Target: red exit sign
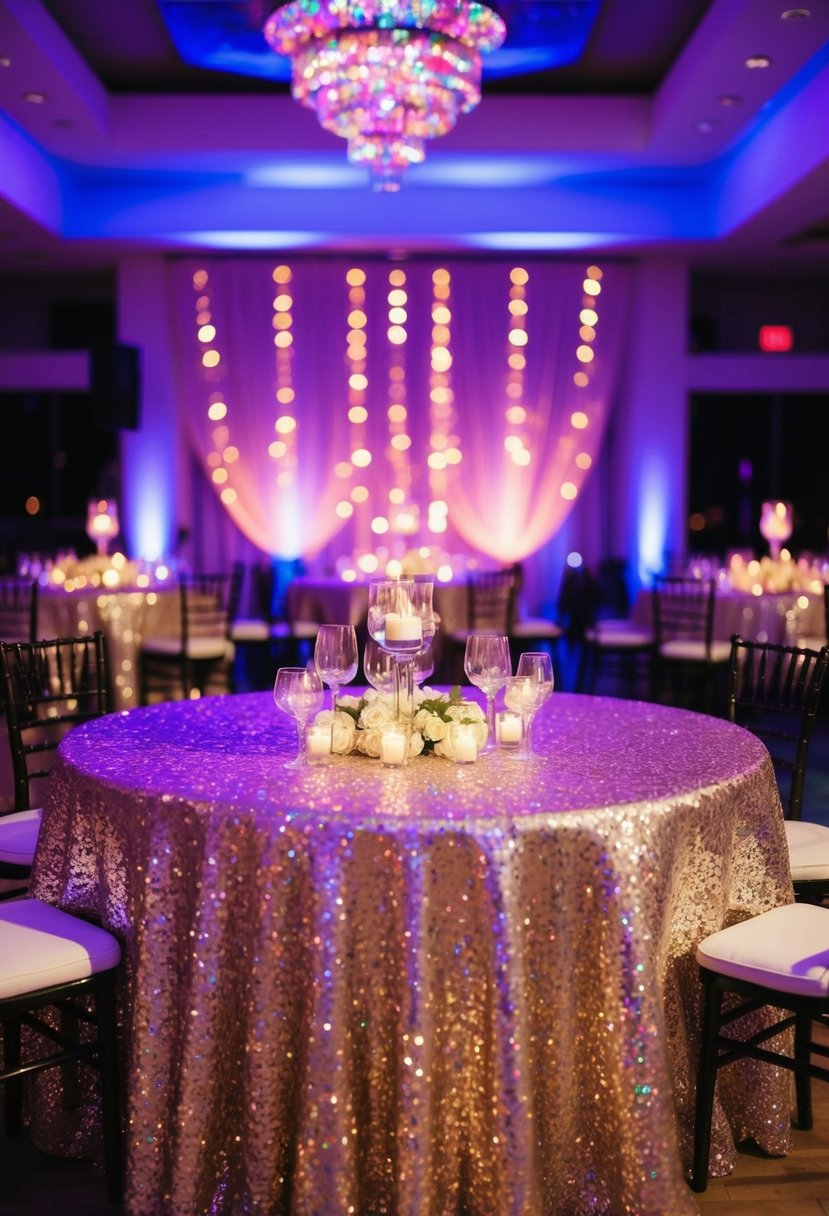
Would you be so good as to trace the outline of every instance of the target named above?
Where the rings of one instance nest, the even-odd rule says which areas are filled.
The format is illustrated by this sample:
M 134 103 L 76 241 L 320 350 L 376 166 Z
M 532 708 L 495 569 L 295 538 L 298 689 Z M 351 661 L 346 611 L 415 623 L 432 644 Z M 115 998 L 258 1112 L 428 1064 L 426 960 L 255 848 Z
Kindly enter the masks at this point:
M 794 343 L 794 337 L 792 328 L 785 325 L 763 325 L 759 330 L 758 340 L 761 351 L 768 353 L 778 353 L 791 351 Z

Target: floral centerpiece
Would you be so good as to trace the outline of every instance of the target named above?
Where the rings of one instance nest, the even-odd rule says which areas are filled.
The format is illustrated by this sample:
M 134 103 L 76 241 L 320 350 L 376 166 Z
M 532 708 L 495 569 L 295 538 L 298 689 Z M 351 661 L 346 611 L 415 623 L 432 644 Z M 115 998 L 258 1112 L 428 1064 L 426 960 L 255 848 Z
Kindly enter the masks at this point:
M 123 553 L 117 552 L 110 556 L 96 553 L 78 558 L 74 554 L 61 556 L 44 571 L 40 578 L 41 584 L 62 587 L 67 591 L 81 590 L 88 587 L 110 590 L 131 589 L 145 589 L 160 581 L 155 572 L 150 572 L 141 561 L 126 558 Z
M 735 590 L 760 595 L 765 592 L 772 593 L 797 592 L 823 594 L 824 572 L 818 565 L 804 558 L 795 560 L 785 551 L 777 559 L 766 556 L 759 559 L 746 560 L 740 555 L 732 555 L 726 574 L 728 585 Z
M 454 687 L 447 695 L 425 687 L 414 689 L 410 741 L 410 756 L 431 753 L 453 760 L 450 725 L 453 721 L 474 724 L 476 728 L 478 749 L 486 742 L 488 730 L 484 713 L 479 704 L 462 699 L 460 687 Z M 315 722 L 332 728 L 332 752 L 342 755 L 356 753 L 379 759 L 381 748 L 381 726 L 395 720 L 393 695 L 370 689 L 360 696 L 340 695 L 337 702 L 337 711 L 325 710 L 316 715 Z

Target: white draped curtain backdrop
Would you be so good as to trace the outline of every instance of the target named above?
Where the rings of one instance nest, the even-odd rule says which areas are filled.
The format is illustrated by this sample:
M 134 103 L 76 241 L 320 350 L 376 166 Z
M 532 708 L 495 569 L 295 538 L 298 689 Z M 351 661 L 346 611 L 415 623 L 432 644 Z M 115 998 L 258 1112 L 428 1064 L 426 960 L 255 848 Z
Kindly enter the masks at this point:
M 380 561 L 425 547 L 494 564 L 518 562 L 550 541 L 580 496 L 597 460 L 617 385 L 628 313 L 629 273 L 625 265 L 527 259 L 386 261 L 355 258 L 285 258 L 191 259 L 169 264 L 176 317 L 177 389 L 201 482 L 252 546 L 276 558 L 308 560 L 330 570 L 346 556 L 380 554 Z

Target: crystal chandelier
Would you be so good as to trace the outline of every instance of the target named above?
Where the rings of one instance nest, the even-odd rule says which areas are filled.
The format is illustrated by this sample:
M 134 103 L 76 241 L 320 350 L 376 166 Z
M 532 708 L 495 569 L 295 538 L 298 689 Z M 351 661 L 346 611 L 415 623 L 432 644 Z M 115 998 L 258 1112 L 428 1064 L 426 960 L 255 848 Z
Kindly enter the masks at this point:
M 292 96 L 315 110 L 322 127 L 348 140 L 348 155 L 352 163 L 368 166 L 375 190 L 397 191 L 408 166 L 424 161 L 424 141 L 450 132 L 459 114 L 470 111 L 480 102 L 481 53 L 499 48 L 506 36 L 504 22 L 489 6 L 472 0 L 292 0 L 274 11 L 264 26 L 264 36 L 273 50 L 292 59 Z

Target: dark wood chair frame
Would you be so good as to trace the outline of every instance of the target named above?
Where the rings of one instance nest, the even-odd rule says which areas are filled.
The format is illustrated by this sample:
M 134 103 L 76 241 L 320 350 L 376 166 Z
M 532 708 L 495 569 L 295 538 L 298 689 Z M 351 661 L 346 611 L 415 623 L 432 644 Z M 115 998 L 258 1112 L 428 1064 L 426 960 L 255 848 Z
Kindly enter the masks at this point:
M 713 1107 L 717 1075 L 720 1069 L 741 1058 L 750 1058 L 784 1068 L 795 1073 L 797 1127 L 803 1130 L 812 1128 L 811 1077 L 829 1081 L 829 1070 L 811 1060 L 813 1054 L 829 1058 L 829 1048 L 814 1039 L 813 1024 L 829 1015 L 829 1000 L 785 993 L 774 988 L 727 976 L 700 966 L 700 976 L 704 990 L 701 1039 L 697 1073 L 694 1142 L 690 1187 L 697 1193 L 707 1189 Z M 765 1007 L 782 1010 L 784 1015 L 741 1041 L 724 1033 L 726 1027 Z M 762 1044 L 794 1027 L 794 1055 L 769 1050 Z M 742 999 L 723 1010 L 723 998 L 727 993 Z
M 14 786 L 14 811 L 32 809 L 32 784 L 49 776 L 59 742 L 70 728 L 111 711 L 111 696 L 106 638 L 101 630 L 93 634 L 70 638 L 48 639 L 27 643 L 0 643 L 0 694 L 5 708 Z M 0 878 L 20 881 L 23 889 L 29 878 L 29 867 L 0 861 Z M 16 888 L 4 894 L 16 894 Z
M 39 586 L 36 580 L 14 576 L 0 577 L 0 640 L 8 642 L 30 642 L 35 640 L 37 633 Z
M 715 578 L 699 579 L 688 576 L 657 575 L 653 584 L 653 699 L 687 703 L 688 707 L 714 712 L 717 702 L 716 680 L 719 669 L 725 670 L 725 662 L 713 662 L 713 632 L 717 585 Z M 702 655 L 699 659 L 665 656 L 662 648 L 671 641 L 686 641 L 702 645 Z
M 506 570 L 478 571 L 470 574 L 467 583 L 467 609 L 468 631 L 489 631 L 508 636 L 510 627 L 515 617 L 517 582 L 515 570 L 511 568 Z
M 181 576 L 179 583 L 179 622 L 178 647 L 173 651 L 165 652 L 142 649 L 140 656 L 140 701 L 145 705 L 153 692 L 168 693 L 173 686 L 183 699 L 189 699 L 193 690 L 197 688 L 204 693 L 210 686 L 231 693 L 234 689 L 233 662 L 229 655 L 202 657 L 190 655 L 190 640 L 200 637 L 224 638 L 230 649 L 233 618 L 237 615 L 244 571 L 241 563 L 235 563 L 231 573 L 205 574 Z
M 0 1072 L 0 1082 L 5 1088 L 5 1132 L 8 1137 L 20 1136 L 23 1125 L 23 1082 L 25 1077 L 50 1068 L 60 1067 L 63 1081 L 63 1106 L 71 1110 L 81 1101 L 73 1063 L 84 1060 L 100 1072 L 104 1152 L 108 1195 L 113 1204 L 120 1201 L 123 1177 L 120 1091 L 116 1007 L 117 968 L 108 968 L 83 979 L 12 997 L 0 998 L 0 1022 L 3 1028 L 3 1066 Z M 25 1027 L 57 1045 L 58 1051 L 45 1055 L 32 1055 L 32 1035 L 26 1037 L 27 1051 L 23 1054 L 21 1029 Z M 54 1007 L 60 1015 L 60 1030 L 37 1013 Z M 94 1025 L 98 1031 L 93 1037 L 79 1035 L 80 1022 Z M 90 998 L 94 998 L 94 1013 L 90 1011 Z
M 467 618 L 466 628 L 446 635 L 438 634 L 439 658 L 441 665 L 439 678 L 447 682 L 458 683 L 464 680 L 463 664 L 466 641 L 469 634 L 475 632 L 489 632 L 509 637 L 510 628 L 515 616 L 517 586 L 516 569 L 512 567 L 507 569 L 470 572 L 466 584 Z
M 769 751 L 783 796 L 785 817 L 792 820 L 801 819 L 810 742 L 816 721 L 829 660 L 829 645 L 819 650 L 747 641 L 733 634 L 729 676 L 728 719 L 745 727 L 760 738 Z M 796 895 L 812 902 L 820 902 L 829 892 L 829 880 L 822 882 L 796 883 Z

